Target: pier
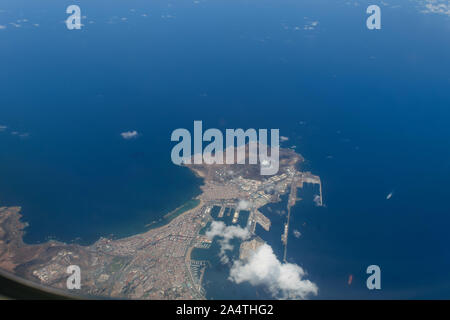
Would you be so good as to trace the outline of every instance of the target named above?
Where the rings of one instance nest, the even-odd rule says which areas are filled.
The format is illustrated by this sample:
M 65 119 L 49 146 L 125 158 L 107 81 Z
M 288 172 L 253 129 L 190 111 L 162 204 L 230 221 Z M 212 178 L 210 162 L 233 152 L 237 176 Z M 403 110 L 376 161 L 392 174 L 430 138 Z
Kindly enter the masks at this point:
M 291 184 L 291 188 L 288 201 L 287 208 L 288 213 L 287 216 L 287 220 L 284 227 L 284 232 L 281 237 L 281 240 L 284 246 L 283 262 L 287 263 L 287 252 L 288 240 L 290 217 L 291 213 L 291 209 L 299 199 L 297 197 L 297 188 L 303 188 L 304 183 L 317 184 L 319 185 L 319 198 L 318 205 L 323 206 L 322 190 L 322 186 L 320 177 L 312 174 L 311 172 L 305 172 L 294 178 Z
M 218 218 L 222 218 L 224 215 L 225 210 L 226 208 L 225 206 L 221 206 L 220 210 L 218 214 Z
M 236 224 L 239 218 L 239 216 L 240 210 L 238 210 L 236 209 L 233 216 L 232 223 L 235 224 Z

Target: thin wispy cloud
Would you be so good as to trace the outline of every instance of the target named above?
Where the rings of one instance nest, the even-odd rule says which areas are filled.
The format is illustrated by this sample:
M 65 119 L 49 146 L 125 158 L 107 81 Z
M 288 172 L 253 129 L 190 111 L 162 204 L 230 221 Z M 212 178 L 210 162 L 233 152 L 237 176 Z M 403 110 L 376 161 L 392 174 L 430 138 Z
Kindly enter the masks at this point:
M 445 15 L 450 16 L 450 1 L 446 0 L 426 0 L 424 1 L 423 2 L 424 8 L 422 11 L 423 13 L 432 14 L 441 14 Z
M 123 132 L 120 134 L 122 138 L 126 140 L 133 139 L 137 138 L 139 135 L 137 131 L 135 130 L 131 131 Z
M 316 28 L 319 24 L 319 22 L 317 21 L 313 21 L 309 23 L 305 25 L 304 25 L 303 29 L 306 30 L 315 30 Z

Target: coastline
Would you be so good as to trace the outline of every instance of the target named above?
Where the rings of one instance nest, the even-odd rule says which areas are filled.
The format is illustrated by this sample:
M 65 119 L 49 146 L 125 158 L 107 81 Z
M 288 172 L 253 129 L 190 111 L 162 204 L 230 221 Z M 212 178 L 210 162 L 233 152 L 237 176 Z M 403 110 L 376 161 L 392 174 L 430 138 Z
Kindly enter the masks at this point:
M 21 207 L 4 207 L 0 212 L 0 264 L 7 268 L 3 269 L 27 280 L 45 287 L 66 291 L 67 264 L 79 266 L 83 270 L 84 278 L 80 295 L 96 297 L 105 296 L 114 298 L 149 299 L 205 299 L 202 288 L 192 274 L 190 268 L 191 254 L 204 223 L 204 202 L 201 198 L 202 190 L 200 194 L 167 213 L 154 223 L 147 230 L 116 239 L 101 237 L 91 244 L 85 245 L 50 240 L 40 244 L 27 244 L 22 240 L 28 223 L 22 221 L 23 216 L 20 212 Z M 128 288 L 135 281 L 131 293 Z
M 180 217 L 191 212 L 191 211 L 197 209 L 200 205 L 200 207 L 204 204 L 202 200 L 196 197 L 186 202 L 180 206 L 161 217 L 159 220 L 156 220 L 150 223 L 145 225 L 145 227 L 149 229 L 148 230 L 141 233 L 145 233 L 150 230 L 154 230 L 165 226 L 169 224 L 174 219 L 178 217 Z M 180 210 L 189 203 L 195 200 L 199 202 L 193 207 L 179 213 L 176 212 Z M 133 236 L 135 235 L 130 235 Z
M 302 157 L 291 151 L 284 151 L 280 165 L 281 171 L 279 175 L 261 180 L 258 165 L 227 165 L 210 167 L 209 165 L 185 166 L 203 181 L 198 195 L 162 216 L 159 220 L 145 226 L 148 230 L 125 237 L 116 239 L 101 237 L 91 245 L 70 244 L 55 242 L 48 242 L 37 245 L 28 245 L 22 242 L 23 224 L 14 212 L 0 225 L 5 231 L 0 238 L 0 263 L 14 265 L 14 272 L 23 277 L 46 286 L 65 289 L 67 276 L 66 269 L 68 264 L 79 266 L 83 271 L 84 276 L 82 293 L 91 296 L 106 296 L 114 298 L 149 299 L 205 299 L 205 289 L 201 281 L 203 274 L 197 274 L 192 265 L 193 250 L 204 242 L 204 236 L 199 234 L 211 219 L 210 210 L 215 205 L 234 207 L 243 199 L 254 201 L 257 208 L 278 198 L 273 195 L 260 194 L 264 189 L 260 184 L 277 185 L 281 193 L 287 192 L 291 184 L 297 184 L 297 179 L 311 179 L 310 174 L 297 173 L 295 166 Z M 254 212 L 253 224 L 266 222 L 267 218 Z

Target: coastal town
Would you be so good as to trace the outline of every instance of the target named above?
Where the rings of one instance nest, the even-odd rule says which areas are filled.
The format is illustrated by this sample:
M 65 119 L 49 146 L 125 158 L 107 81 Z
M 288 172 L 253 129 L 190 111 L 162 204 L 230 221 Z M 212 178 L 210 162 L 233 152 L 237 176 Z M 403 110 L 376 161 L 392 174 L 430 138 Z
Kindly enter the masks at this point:
M 120 239 L 101 238 L 91 245 L 67 244 L 55 241 L 30 245 L 23 242 L 22 238 L 27 224 L 22 221 L 19 207 L 0 207 L 0 269 L 38 284 L 67 293 L 67 266 L 78 265 L 81 271 L 81 289 L 74 293 L 85 296 L 139 299 L 205 299 L 205 292 L 202 285 L 202 280 L 208 261 L 191 259 L 191 252 L 197 248 L 208 249 L 212 241 L 200 231 L 206 228 L 213 218 L 211 214 L 214 207 L 218 210 L 218 219 L 226 214 L 231 216 L 233 225 L 239 222 L 241 211 L 249 212 L 248 219 L 244 224 L 254 236 L 257 223 L 266 231 L 270 230 L 271 220 L 258 210 L 269 203 L 280 201 L 280 195 L 289 194 L 284 234 L 279 235 L 285 249 L 285 256 L 287 251 L 290 210 L 297 200 L 297 188 L 302 188 L 305 183 L 318 184 L 320 192 L 317 201 L 318 205 L 322 205 L 322 190 L 320 177 L 298 170 L 303 158 L 291 149 L 280 149 L 280 169 L 277 175 L 269 176 L 260 176 L 257 165 L 239 164 L 186 165 L 204 181 L 194 206 L 185 210 L 174 210 L 178 213 L 165 225 L 153 228 L 143 233 Z M 262 243 L 256 238 L 241 244 L 241 256 L 247 256 Z

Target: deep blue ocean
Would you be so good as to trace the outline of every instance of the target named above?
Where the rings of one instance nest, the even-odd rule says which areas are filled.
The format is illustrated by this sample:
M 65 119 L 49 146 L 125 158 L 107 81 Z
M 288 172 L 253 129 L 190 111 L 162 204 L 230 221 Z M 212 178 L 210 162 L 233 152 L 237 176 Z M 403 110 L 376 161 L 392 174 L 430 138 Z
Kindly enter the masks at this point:
M 423 12 L 420 1 L 398 1 L 398 6 L 382 6 L 382 30 L 369 31 L 365 25 L 367 1 L 358 1 L 348 5 L 346 1 L 243 0 L 193 1 L 75 1 L 81 7 L 84 27 L 70 32 L 64 25 L 66 7 L 74 1 L 55 1 L 3 0 L 0 6 L 0 126 L 8 127 L 0 132 L 0 206 L 22 206 L 23 219 L 31 224 L 26 230 L 25 240 L 30 243 L 46 241 L 49 237 L 68 242 L 92 243 L 101 236 L 125 236 L 146 230 L 146 225 L 181 205 L 199 193 L 201 182 L 189 170 L 172 165 L 170 133 L 177 128 L 193 129 L 193 120 L 202 120 L 204 128 L 280 128 L 280 134 L 289 138 L 282 146 L 295 148 L 307 159 L 303 167 L 322 177 L 325 208 L 313 206 L 313 188 L 304 188 L 304 200 L 293 208 L 291 230 L 299 230 L 302 235 L 297 239 L 290 234 L 287 260 L 302 266 L 319 288 L 319 298 L 450 298 L 449 206 L 450 192 L 450 16 Z M 209 298 L 227 297 L 228 291 L 213 283 L 227 283 L 227 267 L 211 268 L 204 274 Z M 366 267 L 372 264 L 380 265 L 382 274 L 382 290 L 369 291 L 366 287 Z M 279 253 L 281 217 L 271 216 L 273 227 L 269 233 L 259 230 L 258 234 Z M 246 285 L 242 298 L 265 297 L 261 290 Z M 119 133 L 136 129 L 140 136 L 136 139 L 124 140 Z M 354 277 L 350 286 L 346 283 L 350 274 Z

